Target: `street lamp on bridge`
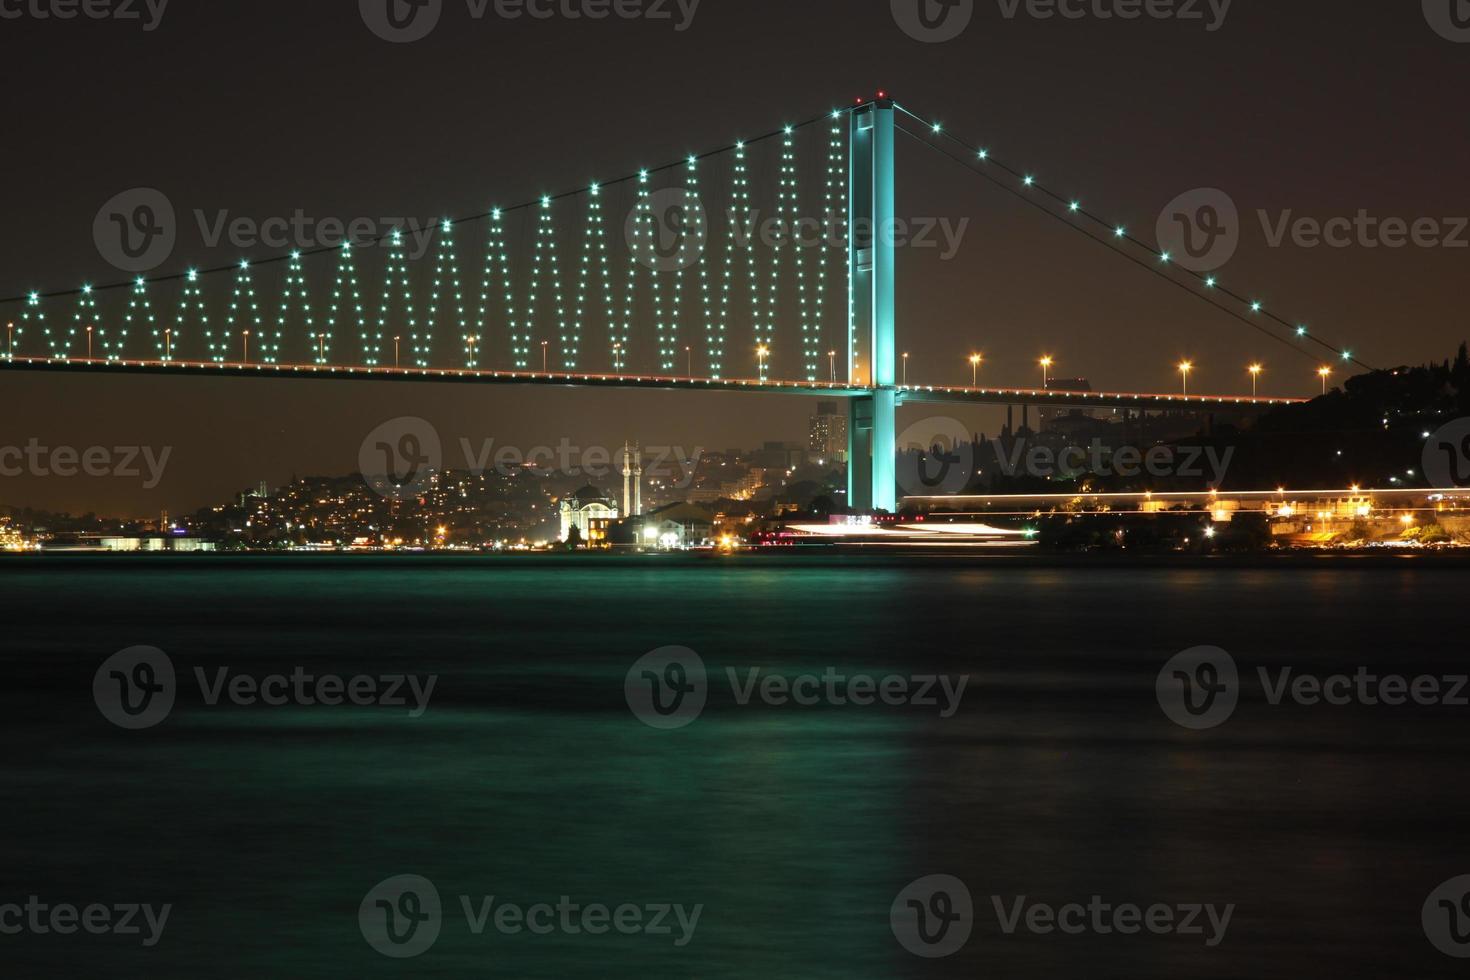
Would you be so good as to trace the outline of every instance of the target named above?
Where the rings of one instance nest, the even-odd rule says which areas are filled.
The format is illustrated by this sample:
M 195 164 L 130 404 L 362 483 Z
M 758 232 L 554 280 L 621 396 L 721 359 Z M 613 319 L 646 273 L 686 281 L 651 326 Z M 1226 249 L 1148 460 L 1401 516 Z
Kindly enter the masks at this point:
M 835 363 L 836 351 L 833 350 L 828 353 L 830 369 L 831 377 L 831 382 L 835 385 L 837 379 L 837 375 Z
M 762 345 L 757 348 L 758 362 L 759 380 L 764 381 L 766 377 L 767 361 L 769 350 L 766 346 Z
M 1049 386 L 1049 371 L 1056 361 L 1049 355 L 1044 355 L 1039 362 L 1043 372 L 1043 391 Z
M 978 370 L 983 362 L 983 355 L 977 353 L 970 356 L 969 361 L 972 368 L 972 387 L 978 387 Z
M 1317 371 L 1321 380 L 1322 395 L 1326 396 L 1327 390 L 1327 386 L 1328 380 L 1332 373 L 1332 369 L 1324 365 Z
M 1264 371 L 1263 365 L 1257 363 L 1251 365 L 1248 369 L 1252 379 L 1252 398 L 1258 397 L 1258 382 L 1260 374 Z
M 908 386 L 908 367 L 910 354 L 906 352 L 902 354 L 902 382 L 904 386 Z
M 1184 360 L 1177 366 L 1183 380 L 1183 393 L 1187 398 L 1188 394 L 1188 381 L 1190 372 L 1193 370 L 1194 366 L 1190 361 Z

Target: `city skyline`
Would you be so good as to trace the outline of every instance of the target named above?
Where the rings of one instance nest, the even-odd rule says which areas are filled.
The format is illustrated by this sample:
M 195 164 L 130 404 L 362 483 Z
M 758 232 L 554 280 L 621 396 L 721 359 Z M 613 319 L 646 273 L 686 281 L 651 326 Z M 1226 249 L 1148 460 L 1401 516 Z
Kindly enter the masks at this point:
M 451 101 L 413 105 L 410 114 L 426 136 L 406 157 L 391 143 L 381 168 L 341 168 L 333 141 L 410 110 L 387 96 L 336 106 L 325 129 L 269 75 L 254 79 L 253 98 L 274 103 L 273 124 L 289 134 L 300 160 L 259 182 L 257 156 L 218 160 L 207 172 L 185 169 L 188 129 L 202 129 L 217 146 L 230 131 L 184 91 L 149 100 L 151 113 L 182 114 L 111 174 L 62 171 L 79 189 L 65 201 L 20 201 L 15 220 L 37 238 L 19 254 L 12 239 L 0 255 L 7 295 L 127 277 L 99 256 L 92 226 L 102 204 L 129 187 L 158 187 L 177 211 L 178 241 L 163 270 L 229 264 L 243 254 L 277 250 L 207 241 L 231 220 L 305 216 L 315 220 L 478 213 L 495 200 L 525 200 L 767 130 L 785 117 L 872 94 L 877 83 L 944 116 L 946 127 L 1037 168 L 1046 184 L 1070 189 L 1149 239 L 1171 199 L 1191 188 L 1221 187 L 1240 208 L 1239 254 L 1219 275 L 1262 289 L 1273 309 L 1299 312 L 1377 367 L 1441 357 L 1446 324 L 1453 322 L 1454 248 L 1345 249 L 1299 245 L 1295 227 L 1279 248 L 1271 243 L 1280 218 L 1322 221 L 1366 209 L 1384 217 L 1436 213 L 1415 201 L 1452 177 L 1432 162 L 1456 158 L 1458 134 L 1441 126 L 1427 131 L 1444 149 L 1420 161 L 1411 180 L 1383 180 L 1383 198 L 1340 208 L 1354 167 L 1409 170 L 1379 145 L 1332 137 L 1327 125 L 1343 111 L 1325 89 L 1294 89 L 1315 111 L 1309 133 L 1297 130 L 1301 116 L 1269 97 L 1279 79 L 1229 78 L 1252 94 L 1239 104 L 1223 98 L 1224 73 L 1192 90 L 1215 94 L 1203 112 L 1166 88 L 1089 94 L 1093 111 L 1079 112 L 1059 81 L 1034 79 L 1025 99 L 987 100 L 978 113 L 961 94 L 1015 70 L 1001 44 L 993 59 L 931 80 L 920 68 L 927 46 L 913 45 L 881 10 L 834 17 L 826 26 L 884 47 L 893 77 L 762 79 L 712 73 L 712 94 L 697 99 L 670 85 L 658 90 L 653 109 L 613 125 L 576 109 L 579 92 L 550 86 L 535 110 L 505 97 L 497 135 L 467 135 L 480 152 L 452 154 L 432 149 L 462 135 Z M 1146 274 L 1040 220 L 994 189 L 965 190 L 948 164 L 906 149 L 901 160 L 900 215 L 971 224 L 951 261 L 921 249 L 901 256 L 908 286 L 899 290 L 899 342 L 915 382 L 959 385 L 969 378 L 971 353 L 984 351 L 983 380 L 1012 385 L 1036 382 L 1035 359 L 1050 352 L 1060 370 L 1132 390 L 1172 390 L 1179 361 L 1190 360 L 1195 390 L 1240 391 L 1250 364 L 1265 363 L 1262 393 L 1316 394 L 1318 361 L 1258 342 L 1248 328 L 1171 292 Z M 752 443 L 795 427 L 784 402 L 701 394 L 684 410 L 657 394 L 394 390 L 253 381 L 221 383 L 9 376 L 18 426 L 51 445 L 75 443 L 72 426 L 97 426 L 97 444 L 173 446 L 177 463 L 171 500 L 202 500 L 268 470 L 282 478 L 319 460 L 349 460 L 362 433 L 398 415 L 424 414 L 448 431 L 537 444 L 561 438 L 612 446 L 636 431 L 667 442 Z M 497 68 L 512 91 L 513 66 L 540 49 L 536 25 L 524 21 L 436 34 L 426 42 L 389 49 L 413 66 L 434 65 L 446 87 L 480 78 L 471 52 L 508 41 Z M 1266 25 L 1279 38 L 1355 30 L 1357 13 L 1241 10 L 1206 40 L 1224 51 L 1246 43 Z M 1407 16 L 1377 26 L 1386 43 L 1416 50 L 1421 74 L 1449 73 L 1458 49 L 1436 44 L 1421 17 Z M 384 45 L 357 21 L 301 12 L 294 45 L 329 39 L 368 59 Z M 1142 53 L 1185 71 L 1223 73 L 1229 58 L 1187 64 L 1167 46 L 1183 25 L 1139 23 L 1114 54 Z M 56 99 L 71 98 L 64 81 L 24 105 L 18 122 L 39 146 L 64 146 L 72 136 Z M 1354 296 L 1353 282 L 1417 282 L 1412 318 L 1371 290 Z M 749 30 L 746 22 L 710 5 L 677 43 L 698 47 L 702 31 Z M 651 25 L 607 23 L 602 29 L 639 49 L 671 51 Z M 224 13 L 231 43 L 245 44 L 273 30 L 268 17 Z M 1003 30 L 1025 35 L 1041 26 L 980 15 L 974 40 L 985 46 Z M 70 508 L 97 506 L 110 490 L 67 486 L 57 496 Z M 98 25 L 75 38 L 102 65 L 115 56 Z M 960 418 L 972 431 L 997 429 L 999 411 L 962 408 Z M 577 31 L 559 39 L 555 57 L 573 57 L 599 37 Z M 432 161 L 435 180 L 427 186 L 391 179 L 422 160 Z M 1297 145 L 1298 165 L 1282 169 L 1253 149 Z M 1326 77 L 1340 56 L 1331 45 L 1312 45 L 1307 55 Z M 793 24 L 826 22 L 830 11 L 816 6 L 782 12 Z M 157 37 L 183 65 L 200 56 L 165 31 Z M 1418 121 L 1412 96 L 1401 119 L 1379 120 L 1383 134 Z M 117 130 L 126 112 L 101 111 L 96 139 Z M 20 182 L 40 180 L 41 155 L 20 158 Z M 1150 135 L 1165 118 L 1185 139 L 1174 147 Z M 736 339 L 729 347 L 755 373 L 755 342 Z M 40 38 L 55 26 L 28 22 L 15 26 Z M 157 509 L 150 498 L 135 494 L 127 509 Z M 575 148 L 589 139 L 602 149 L 590 159 Z M 62 209 L 50 219 L 26 211 L 43 205 Z M 1085 49 L 1073 55 L 1085 64 L 1106 58 Z M 789 355 L 772 369 L 797 375 Z M 13 493 L 34 497 L 21 480 Z M 1413 258 L 1412 278 L 1398 267 Z

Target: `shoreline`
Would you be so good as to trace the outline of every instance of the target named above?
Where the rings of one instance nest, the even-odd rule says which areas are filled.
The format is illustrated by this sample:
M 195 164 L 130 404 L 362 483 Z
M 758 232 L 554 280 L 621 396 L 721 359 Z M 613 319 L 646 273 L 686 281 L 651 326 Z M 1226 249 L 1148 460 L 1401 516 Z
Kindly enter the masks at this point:
M 656 562 L 683 567 L 764 567 L 774 564 L 811 567 L 874 566 L 953 568 L 1242 569 L 1257 570 L 1310 568 L 1328 566 L 1358 569 L 1470 569 L 1470 548 L 1428 551 L 1336 550 L 1199 555 L 1156 553 L 1146 554 L 1038 552 L 1032 549 L 989 549 L 983 552 L 960 550 L 937 552 L 931 549 L 835 546 L 805 549 L 742 550 L 736 553 L 692 552 L 562 552 L 462 553 L 226 552 L 175 554 L 161 553 L 37 552 L 0 555 L 0 569 L 129 565 L 135 567 L 200 568 L 211 565 L 314 565 L 318 567 L 385 565 L 524 566 L 573 563 L 590 567 L 599 563 L 619 567 Z

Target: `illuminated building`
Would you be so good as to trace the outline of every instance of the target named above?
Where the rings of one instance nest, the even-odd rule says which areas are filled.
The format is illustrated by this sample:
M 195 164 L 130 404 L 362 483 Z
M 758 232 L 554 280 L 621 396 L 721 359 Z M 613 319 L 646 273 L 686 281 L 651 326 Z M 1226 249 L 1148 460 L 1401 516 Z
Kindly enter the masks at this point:
M 670 505 L 655 512 L 638 522 L 638 543 L 641 547 L 668 550 L 682 550 L 712 543 L 715 523 L 713 515 L 706 509 L 686 503 Z
M 594 486 L 588 485 L 561 500 L 558 505 L 560 521 L 560 542 L 568 541 L 573 527 L 578 530 L 581 540 L 589 545 L 599 545 L 606 540 L 608 525 L 620 516 L 615 500 Z
M 808 452 L 812 458 L 833 462 L 845 462 L 848 450 L 848 417 L 836 402 L 823 401 L 818 403 L 817 412 L 809 419 Z

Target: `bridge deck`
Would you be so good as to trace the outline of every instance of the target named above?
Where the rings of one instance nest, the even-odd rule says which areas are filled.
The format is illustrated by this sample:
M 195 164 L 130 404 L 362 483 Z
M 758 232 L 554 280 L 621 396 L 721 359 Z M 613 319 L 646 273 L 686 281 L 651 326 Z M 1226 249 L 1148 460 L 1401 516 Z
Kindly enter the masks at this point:
M 0 371 L 174 375 L 181 376 L 497 384 L 528 386 L 760 392 L 842 397 L 860 396 L 872 392 L 866 386 L 818 381 L 625 374 L 515 371 L 463 368 L 441 368 L 160 360 L 81 358 L 60 359 L 18 356 L 0 359 Z M 928 386 L 895 386 L 900 401 L 993 404 L 1025 404 L 1115 408 L 1254 410 L 1303 401 L 1298 399 L 1211 395 L 1178 395 L 1108 392 L 1081 392 L 1019 388 L 975 388 Z

